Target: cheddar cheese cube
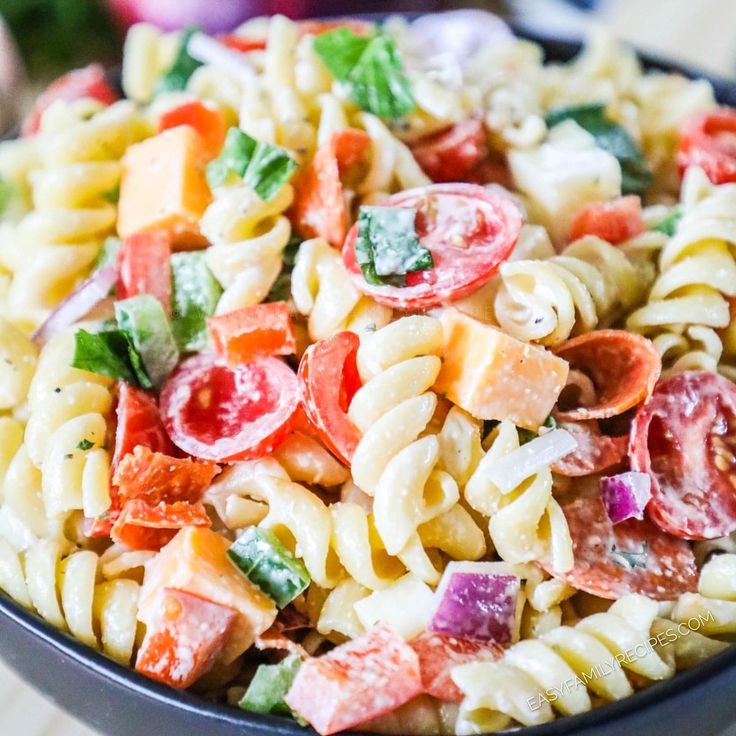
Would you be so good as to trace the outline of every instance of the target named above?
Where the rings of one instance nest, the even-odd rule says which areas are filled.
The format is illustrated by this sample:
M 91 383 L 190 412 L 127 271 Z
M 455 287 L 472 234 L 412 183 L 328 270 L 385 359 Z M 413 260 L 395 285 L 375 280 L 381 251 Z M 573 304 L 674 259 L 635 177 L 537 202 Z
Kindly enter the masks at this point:
M 479 420 L 510 420 L 518 426 L 536 430 L 545 422 L 566 383 L 569 368 L 567 362 L 541 347 L 524 343 L 494 328 L 477 321 L 455 309 L 451 308 L 444 311 L 441 318 L 444 330 L 443 364 L 434 388 Z
M 274 602 L 264 594 L 233 566 L 226 554 L 231 542 L 209 529 L 194 527 L 185 527 L 173 539 L 147 567 L 140 598 L 138 618 L 145 623 L 154 622 L 158 614 L 156 608 L 160 591 L 165 588 L 180 590 L 193 594 L 217 604 L 234 609 L 238 615 L 221 656 L 222 663 L 231 662 L 250 647 L 256 638 L 273 624 L 277 612 Z
M 118 209 L 118 233 L 123 238 L 144 231 L 163 230 L 169 233 L 175 246 L 186 248 L 207 245 L 199 229 L 199 222 L 212 197 L 206 177 L 206 164 L 210 157 L 202 140 L 190 126 L 178 126 L 130 147 L 123 158 L 123 171 Z

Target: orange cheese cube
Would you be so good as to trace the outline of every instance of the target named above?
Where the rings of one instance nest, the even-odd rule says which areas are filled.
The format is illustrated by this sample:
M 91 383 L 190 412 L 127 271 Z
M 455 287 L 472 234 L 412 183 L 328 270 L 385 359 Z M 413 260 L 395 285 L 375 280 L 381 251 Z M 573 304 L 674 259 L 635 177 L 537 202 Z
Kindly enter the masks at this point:
M 566 382 L 569 368 L 567 362 L 539 346 L 526 344 L 494 328 L 477 321 L 453 308 L 444 311 L 441 318 L 444 330 L 443 364 L 434 388 L 478 419 L 491 420 L 509 419 L 518 426 L 535 430 L 542 425 L 554 406 Z
M 164 230 L 170 234 L 174 244 L 185 248 L 206 246 L 206 241 L 199 231 L 199 222 L 212 197 L 206 177 L 206 164 L 210 157 L 200 136 L 190 126 L 178 126 L 130 147 L 123 158 L 123 170 L 118 208 L 118 232 L 122 239 L 141 231 Z
M 226 663 L 231 662 L 250 647 L 256 638 L 273 624 L 277 613 L 274 602 L 249 581 L 229 560 L 226 553 L 231 544 L 227 539 L 208 529 L 196 527 L 185 527 L 147 566 L 139 604 L 138 618 L 145 623 L 155 620 L 158 613 L 156 609 L 160 591 L 165 588 L 181 590 L 201 597 L 212 602 L 235 610 L 238 615 L 219 661 Z

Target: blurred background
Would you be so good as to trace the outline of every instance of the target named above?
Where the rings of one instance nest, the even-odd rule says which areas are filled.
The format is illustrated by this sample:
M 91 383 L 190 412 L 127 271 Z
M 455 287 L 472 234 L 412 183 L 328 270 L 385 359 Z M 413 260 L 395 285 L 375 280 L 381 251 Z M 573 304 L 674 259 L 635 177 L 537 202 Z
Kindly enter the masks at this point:
M 195 23 L 212 32 L 228 30 L 250 17 L 281 12 L 295 19 L 321 15 L 345 15 L 351 12 L 410 11 L 425 12 L 471 6 L 486 8 L 531 29 L 567 37 L 581 36 L 592 23 L 602 23 L 616 35 L 642 49 L 686 63 L 709 73 L 736 80 L 736 0 L 490 0 L 474 3 L 443 0 L 265 0 L 0 0 L 0 135 L 12 127 L 37 92 L 52 79 L 71 68 L 96 60 L 108 64 L 118 63 L 125 31 L 130 24 L 143 19 L 169 29 Z M 18 680 L 0 662 L 0 734 L 7 736 L 94 736 Z

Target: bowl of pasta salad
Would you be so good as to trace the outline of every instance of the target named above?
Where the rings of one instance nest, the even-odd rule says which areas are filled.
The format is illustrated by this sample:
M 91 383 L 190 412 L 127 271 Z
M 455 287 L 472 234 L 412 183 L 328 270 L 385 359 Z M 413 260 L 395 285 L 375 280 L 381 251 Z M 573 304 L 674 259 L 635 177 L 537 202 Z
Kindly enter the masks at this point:
M 516 32 L 490 13 L 468 10 L 430 16 L 293 21 L 274 15 L 212 37 L 195 27 L 167 33 L 143 23 L 129 29 L 119 81 L 98 64 L 66 74 L 39 96 L 18 137 L 0 146 L 0 655 L 50 698 L 110 736 L 160 733 L 225 735 L 318 733 L 481 734 L 520 729 L 529 734 L 722 733 L 734 722 L 736 603 L 736 145 L 736 91 L 727 84 L 637 54 L 597 30 L 583 45 Z

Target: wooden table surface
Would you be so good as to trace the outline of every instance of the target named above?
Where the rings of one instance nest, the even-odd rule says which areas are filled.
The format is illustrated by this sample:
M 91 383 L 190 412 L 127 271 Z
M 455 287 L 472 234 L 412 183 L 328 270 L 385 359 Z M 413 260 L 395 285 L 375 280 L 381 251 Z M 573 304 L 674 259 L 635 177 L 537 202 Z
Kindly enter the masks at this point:
M 606 0 L 597 16 L 619 36 L 642 48 L 692 64 L 725 77 L 736 77 L 736 0 Z M 0 735 L 5 736 L 96 736 L 93 732 L 77 722 L 46 701 L 0 663 Z M 579 16 L 557 0 L 518 0 L 519 10 L 542 29 L 575 32 L 589 23 L 587 17 Z M 736 727 L 723 736 L 736 736 Z

